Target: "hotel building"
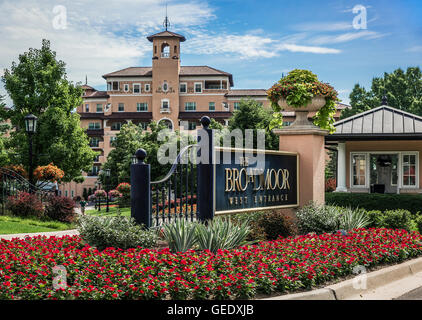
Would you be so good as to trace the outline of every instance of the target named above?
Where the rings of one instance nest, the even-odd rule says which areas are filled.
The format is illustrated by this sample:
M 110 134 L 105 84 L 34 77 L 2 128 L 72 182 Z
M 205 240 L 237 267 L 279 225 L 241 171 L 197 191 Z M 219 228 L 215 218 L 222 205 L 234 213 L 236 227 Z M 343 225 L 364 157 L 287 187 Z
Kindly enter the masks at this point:
M 86 174 L 85 182 L 81 184 L 69 183 L 60 186 L 59 191 L 63 195 L 71 197 L 82 196 L 84 188 L 94 190 L 100 168 L 112 148 L 111 144 L 122 125 L 130 121 L 146 128 L 151 120 L 165 123 L 171 130 L 180 129 L 182 122 L 185 130 L 196 130 L 200 118 L 206 115 L 226 125 L 233 112 L 237 109 L 241 100 L 249 98 L 262 103 L 264 107 L 270 107 L 270 103 L 267 98 L 266 89 L 233 89 L 234 85 L 232 74 L 209 66 L 181 66 L 181 43 L 186 40 L 184 36 L 167 30 L 147 37 L 152 44 L 152 67 L 130 67 L 102 75 L 107 84 L 107 91 L 99 91 L 88 85 L 84 85 L 83 104 L 77 108 L 81 121 L 81 126 L 85 128 L 90 140 L 90 147 L 101 154 L 94 159 L 92 170 Z M 285 125 L 289 125 L 295 118 L 294 112 L 284 112 Z M 338 104 L 337 119 L 346 105 Z

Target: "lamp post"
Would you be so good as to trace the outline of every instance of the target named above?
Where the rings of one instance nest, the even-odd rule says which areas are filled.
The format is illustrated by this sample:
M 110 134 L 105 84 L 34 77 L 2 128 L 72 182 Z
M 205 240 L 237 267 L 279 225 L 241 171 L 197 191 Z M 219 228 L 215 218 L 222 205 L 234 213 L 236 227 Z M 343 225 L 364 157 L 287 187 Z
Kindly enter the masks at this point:
M 101 211 L 101 200 L 99 196 L 97 200 L 98 207 L 98 211 Z M 97 181 L 95 184 L 96 184 L 97 190 L 100 190 L 100 182 Z
M 109 189 L 109 180 L 111 172 L 111 170 L 110 169 L 106 169 L 105 172 L 105 182 L 106 200 L 106 212 L 109 212 L 109 193 L 108 195 Z
M 29 145 L 29 179 L 30 185 L 29 190 L 31 194 L 32 192 L 32 185 L 34 185 L 33 176 L 33 163 L 32 159 L 33 155 L 32 146 L 32 138 L 33 136 L 36 132 L 37 126 L 37 122 L 38 118 L 34 115 L 32 114 L 28 114 L 30 115 L 25 116 L 24 120 L 25 122 L 25 128 L 27 135 L 28 133 Z

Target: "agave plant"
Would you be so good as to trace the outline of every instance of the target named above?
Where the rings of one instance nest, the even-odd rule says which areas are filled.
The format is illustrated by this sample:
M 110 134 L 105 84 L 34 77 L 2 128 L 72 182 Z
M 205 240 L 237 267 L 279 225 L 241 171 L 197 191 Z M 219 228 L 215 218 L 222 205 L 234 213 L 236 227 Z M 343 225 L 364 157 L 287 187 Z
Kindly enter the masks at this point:
M 197 224 L 193 222 L 187 221 L 181 218 L 182 219 L 176 219 L 172 223 L 166 224 L 163 227 L 162 233 L 164 238 L 168 243 L 170 251 L 174 252 L 185 252 L 192 248 L 196 241 L 195 235 Z
M 349 231 L 354 229 L 358 229 L 366 227 L 370 223 L 370 219 L 369 218 L 364 210 L 354 210 L 351 208 L 342 208 L 341 210 L 340 223 L 340 228 Z
M 233 224 L 230 219 L 217 219 L 209 222 L 208 225 L 203 224 L 199 224 L 196 231 L 196 239 L 200 250 L 209 250 L 214 253 L 221 249 L 232 249 L 238 247 L 247 243 L 246 239 L 250 231 L 250 228 L 247 221 L 237 224 Z

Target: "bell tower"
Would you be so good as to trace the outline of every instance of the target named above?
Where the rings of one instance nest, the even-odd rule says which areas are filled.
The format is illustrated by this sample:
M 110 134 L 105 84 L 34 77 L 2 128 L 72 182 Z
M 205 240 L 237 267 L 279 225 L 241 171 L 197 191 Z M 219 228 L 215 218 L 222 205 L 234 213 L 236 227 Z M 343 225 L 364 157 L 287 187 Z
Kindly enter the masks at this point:
M 167 15 L 163 24 L 165 31 L 152 35 L 146 38 L 152 43 L 153 56 L 152 54 L 152 107 L 153 119 L 157 121 L 164 120 L 168 123 L 172 122 L 172 129 L 178 129 L 179 101 L 179 84 L 180 62 L 180 43 L 186 41 L 185 37 L 179 34 L 169 31 L 170 22 Z

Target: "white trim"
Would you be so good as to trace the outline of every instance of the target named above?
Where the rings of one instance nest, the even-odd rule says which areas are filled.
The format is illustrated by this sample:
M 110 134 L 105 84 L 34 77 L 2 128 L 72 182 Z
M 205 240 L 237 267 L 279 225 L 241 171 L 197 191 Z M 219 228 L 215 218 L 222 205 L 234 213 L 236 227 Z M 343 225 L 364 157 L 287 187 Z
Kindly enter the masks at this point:
M 129 92 L 130 90 L 130 85 L 126 83 L 124 84 L 123 85 L 123 91 L 125 92 Z M 127 91 L 126 89 L 127 87 Z
M 124 103 L 121 102 L 117 104 L 117 112 L 125 112 L 125 103 Z M 123 111 L 120 111 L 119 109 L 119 105 L 122 104 L 123 106 Z
M 152 96 L 152 94 L 110 94 L 110 97 L 130 97 L 147 96 Z M 108 100 L 103 100 L 106 101 Z
M 195 94 L 181 94 L 178 96 L 223 96 L 226 94 L 224 93 L 216 93 L 212 94 L 202 93 L 197 93 Z
M 132 86 L 132 93 L 135 94 L 141 94 L 142 90 L 142 84 L 140 83 L 133 83 Z M 139 86 L 139 92 L 137 93 L 134 92 L 135 88 L 135 86 Z
M 83 103 L 98 102 L 107 102 L 107 98 L 101 99 L 96 99 L 88 100 L 84 100 L 87 98 L 84 98 Z
M 114 79 L 113 80 L 107 81 L 107 92 L 118 91 L 120 91 L 120 83 L 121 81 Z M 118 88 L 117 90 L 113 89 L 113 83 L 116 82 L 118 83 Z M 108 83 L 111 82 L 111 86 L 109 91 Z
M 196 81 L 203 80 L 201 81 L 210 80 L 226 80 L 229 87 L 230 85 L 228 76 L 199 76 L 201 77 L 195 76 L 185 76 L 181 75 L 183 76 L 179 76 L 179 80 L 188 81 Z
M 393 185 L 397 188 L 397 193 L 400 193 L 400 189 L 411 190 L 415 190 L 420 188 L 419 173 L 420 175 L 419 151 L 387 151 L 353 151 L 349 153 L 350 155 L 349 163 L 350 165 L 349 176 L 349 180 L 350 188 L 357 190 L 364 189 L 368 189 L 370 185 L 370 154 L 398 154 L 398 168 L 397 172 L 398 178 L 397 185 Z M 365 155 L 366 159 L 366 187 L 353 185 L 353 161 L 352 155 L 356 154 L 361 155 Z M 403 186 L 403 155 L 416 155 L 416 162 L 415 160 L 416 168 L 415 172 L 416 180 L 416 186 Z
M 400 176 L 401 186 L 402 189 L 419 189 L 419 152 L 417 151 L 402 151 L 400 154 L 400 164 L 401 172 Z M 415 185 L 407 186 L 403 185 L 403 167 L 402 163 L 404 155 L 414 155 L 415 157 Z
M 137 76 L 135 77 L 112 77 L 106 78 L 107 83 L 108 82 L 115 81 L 142 81 L 140 82 L 152 81 L 152 77 L 141 77 Z
M 159 124 L 162 120 L 166 120 L 170 121 L 172 125 L 172 129 L 170 130 L 174 131 L 175 130 L 173 121 L 169 118 L 165 117 L 161 118 L 160 120 L 158 120 L 157 124 Z
M 246 96 L 243 96 L 239 98 L 229 98 L 228 96 L 227 100 L 230 101 L 239 101 L 239 103 L 242 99 L 246 99 L 249 98 L 253 100 L 260 101 L 268 101 L 268 98 L 254 98 L 253 96 L 249 96 L 245 95 Z
M 368 171 L 369 164 L 368 153 L 366 152 L 350 152 L 350 168 L 349 172 L 350 184 L 351 188 L 356 189 L 368 189 L 369 187 L 369 180 L 368 182 L 369 176 L 369 169 Z M 364 156 L 365 158 L 365 185 L 354 185 L 353 166 L 353 156 Z
M 197 93 L 201 93 L 202 95 L 203 91 L 203 83 L 201 82 L 194 82 L 194 93 L 199 94 Z M 198 83 L 201 87 L 201 91 L 199 92 L 196 91 L 196 85 L 198 85 Z
M 187 91 L 188 87 L 187 82 L 180 82 L 179 85 L 179 94 L 182 95 L 183 93 L 187 93 Z M 185 85 L 186 87 L 186 91 L 182 92 L 180 89 L 181 85 Z
M 144 83 L 144 91 L 147 92 L 151 92 L 151 84 L 150 83 L 146 83 L 145 85 Z M 147 87 L 147 85 L 149 89 L 148 90 L 146 89 Z
M 171 108 L 170 104 L 170 100 L 168 99 L 161 99 L 160 112 L 161 113 L 170 113 L 170 108 Z M 168 108 L 163 108 L 163 102 L 167 102 L 168 106 Z

